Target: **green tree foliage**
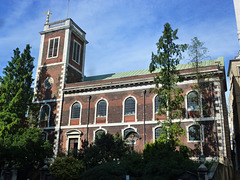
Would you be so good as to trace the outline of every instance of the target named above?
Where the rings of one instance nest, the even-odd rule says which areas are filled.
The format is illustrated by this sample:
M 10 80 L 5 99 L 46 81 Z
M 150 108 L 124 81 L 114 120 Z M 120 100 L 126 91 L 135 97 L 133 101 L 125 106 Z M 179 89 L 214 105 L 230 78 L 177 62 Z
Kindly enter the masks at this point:
M 158 95 L 160 104 L 158 110 L 158 115 L 166 115 L 166 121 L 162 125 L 163 130 L 165 137 L 161 140 L 166 141 L 170 141 L 174 148 L 180 141 L 178 140 L 178 136 L 182 135 L 184 132 L 179 123 L 172 123 L 172 119 L 180 119 L 182 116 L 183 104 L 184 98 L 182 94 L 183 90 L 180 88 L 175 88 L 176 84 L 183 81 L 183 77 L 179 75 L 179 71 L 177 69 L 177 65 L 179 64 L 182 57 L 182 53 L 187 49 L 187 44 L 177 44 L 174 42 L 178 39 L 177 34 L 178 30 L 172 30 L 172 29 L 169 23 L 165 23 L 164 28 L 163 34 L 160 38 L 157 44 L 157 54 L 152 53 L 152 57 L 151 62 L 149 68 L 150 72 L 155 73 L 157 72 L 157 74 L 154 78 L 155 88 L 152 90 Z M 164 135 L 160 136 L 163 137 Z
M 194 172 L 195 173 L 197 169 L 198 165 L 197 163 L 189 159 L 189 151 L 187 147 L 185 146 L 180 146 L 179 150 L 175 150 L 172 146 L 170 142 L 166 142 L 164 143 L 159 141 L 155 141 L 155 143 L 147 144 L 143 152 L 143 154 L 145 165 L 143 176 L 143 177 L 147 178 L 148 177 L 152 177 L 149 179 L 164 179 L 169 180 L 178 178 L 177 177 L 177 176 L 186 171 Z
M 50 172 L 54 177 L 57 180 L 77 180 L 83 172 L 85 168 L 84 164 L 82 161 L 78 160 L 71 156 L 69 156 L 64 157 L 58 157 L 53 163 L 50 167 Z
M 106 162 L 117 161 L 121 159 L 124 155 L 125 153 L 129 151 L 129 147 L 125 144 L 118 132 L 114 137 L 112 134 L 108 134 L 102 133 L 101 135 L 97 136 L 95 142 L 89 146 L 84 149 L 83 161 L 84 161 L 87 168 L 91 168 L 102 163 Z
M 1 85 L 0 90 L 1 94 L 0 95 L 0 121 L 1 125 L 0 136 L 3 131 L 3 128 L 8 128 L 8 130 L 15 125 L 19 125 L 23 126 L 25 123 L 25 115 L 28 109 L 28 108 L 32 101 L 32 94 L 31 86 L 33 81 L 32 76 L 34 66 L 33 63 L 34 58 L 30 54 L 30 45 L 27 45 L 24 51 L 21 55 L 19 49 L 14 50 L 14 55 L 11 61 L 9 61 L 7 66 L 5 67 L 3 72 L 4 76 L 0 78 Z
M 88 170 L 81 175 L 79 179 L 86 180 L 97 180 L 95 179 L 102 180 L 124 180 L 126 175 L 126 172 L 124 168 L 119 164 L 115 162 L 105 162 Z
M 14 55 L 11 60 L 8 64 L 4 69 L 3 73 L 3 77 L 0 77 L 0 84 L 1 82 L 0 91 L 0 164 L 2 165 L 8 162 L 10 166 L 15 165 L 19 168 L 31 169 L 32 168 L 37 168 L 42 165 L 45 157 L 51 154 L 51 146 L 49 142 L 45 142 L 42 138 L 42 131 L 39 129 L 29 125 L 29 119 L 26 115 L 26 113 L 29 109 L 33 113 L 32 106 L 33 108 L 32 101 L 33 93 L 31 87 L 33 81 L 32 76 L 34 65 L 33 67 L 33 62 L 34 58 L 31 56 L 30 45 L 27 45 L 23 53 L 20 53 L 19 49 L 14 50 Z

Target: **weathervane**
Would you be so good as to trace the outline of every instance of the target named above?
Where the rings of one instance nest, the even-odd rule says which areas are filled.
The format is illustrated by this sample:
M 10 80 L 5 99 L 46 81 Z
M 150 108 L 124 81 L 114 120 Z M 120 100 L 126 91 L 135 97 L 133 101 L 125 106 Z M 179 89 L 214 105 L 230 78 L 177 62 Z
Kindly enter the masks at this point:
M 48 10 L 48 11 L 43 13 L 47 14 L 46 24 L 50 23 L 49 22 L 49 15 L 53 13 L 50 13 L 50 10 Z

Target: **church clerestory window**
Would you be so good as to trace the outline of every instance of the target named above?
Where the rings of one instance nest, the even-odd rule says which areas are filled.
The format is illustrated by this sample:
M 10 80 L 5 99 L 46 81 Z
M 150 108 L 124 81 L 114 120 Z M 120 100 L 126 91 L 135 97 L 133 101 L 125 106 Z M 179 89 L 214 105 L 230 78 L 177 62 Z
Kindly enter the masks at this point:
M 188 111 L 194 111 L 199 110 L 199 96 L 198 92 L 194 91 L 190 91 L 192 92 L 188 93 L 187 98 L 187 107 Z
M 71 119 L 79 119 L 80 117 L 80 110 L 81 106 L 80 103 L 77 102 L 72 105 L 71 114 Z
M 125 102 L 125 111 L 124 115 L 135 115 L 135 99 L 131 97 L 130 97 L 126 99 Z
M 105 100 L 100 100 L 97 105 L 97 117 L 105 117 L 106 116 L 106 112 L 107 104 Z

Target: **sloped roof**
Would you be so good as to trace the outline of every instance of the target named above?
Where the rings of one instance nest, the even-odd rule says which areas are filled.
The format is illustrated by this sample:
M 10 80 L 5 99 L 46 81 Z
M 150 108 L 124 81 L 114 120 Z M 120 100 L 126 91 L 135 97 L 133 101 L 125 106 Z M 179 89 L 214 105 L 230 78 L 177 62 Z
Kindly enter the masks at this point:
M 142 75 L 151 74 L 149 70 L 150 69 L 143 69 L 141 70 L 137 70 L 125 72 L 115 73 L 108 74 L 102 75 L 92 76 L 86 77 L 85 75 L 84 80 L 85 82 L 88 81 L 104 80 L 111 79 L 127 77 Z M 203 61 L 202 60 L 199 64 L 199 67 L 203 67 L 212 66 L 219 64 L 219 66 L 224 66 L 224 61 L 223 57 L 219 57 L 218 59 Z M 184 64 L 179 64 L 177 67 L 178 71 L 179 70 L 189 69 L 194 67 L 194 63 L 188 63 Z M 156 73 L 158 71 L 156 70 L 152 73 Z

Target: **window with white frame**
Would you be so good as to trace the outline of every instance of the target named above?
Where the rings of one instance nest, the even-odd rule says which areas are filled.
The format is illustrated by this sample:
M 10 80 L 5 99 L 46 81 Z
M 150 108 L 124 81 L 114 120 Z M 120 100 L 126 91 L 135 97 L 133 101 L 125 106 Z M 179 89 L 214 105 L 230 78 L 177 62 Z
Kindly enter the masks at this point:
M 80 117 L 80 111 L 81 107 L 80 103 L 77 102 L 73 104 L 71 110 L 71 119 L 79 119 Z
M 53 38 L 49 39 L 48 52 L 48 58 L 53 58 L 58 56 L 58 52 L 60 37 L 55 37 L 57 38 Z
M 192 91 L 188 93 L 187 98 L 187 107 L 188 111 L 194 111 L 199 110 L 199 97 L 200 97 L 198 93 L 199 92 L 193 91 Z
M 80 140 L 82 133 L 81 131 L 77 130 L 70 130 L 66 132 L 66 139 L 67 137 L 66 146 L 66 152 L 77 152 L 80 148 Z
M 106 114 L 107 104 L 105 100 L 100 100 L 97 104 L 97 117 L 106 117 Z
M 132 97 L 130 97 L 126 99 L 125 102 L 125 110 L 124 115 L 135 115 L 135 99 Z
M 159 96 L 156 96 L 155 99 L 155 113 L 158 113 L 158 109 L 160 105 Z
M 200 126 L 198 125 L 191 125 L 188 129 L 188 137 L 189 141 L 200 141 Z
M 100 129 L 96 131 L 95 134 L 95 140 L 98 136 L 99 137 L 103 134 L 105 134 L 105 131 L 102 129 Z
M 74 40 L 73 45 L 73 51 L 72 58 L 76 63 L 80 64 L 80 60 L 81 50 L 81 46 L 78 42 Z
M 159 139 L 162 134 L 165 134 L 165 130 L 164 132 L 161 127 L 157 127 L 156 129 L 155 127 L 155 140 Z
M 48 121 L 49 119 L 50 111 L 50 107 L 46 104 L 42 106 L 40 112 L 40 116 L 39 120 L 42 121 Z

